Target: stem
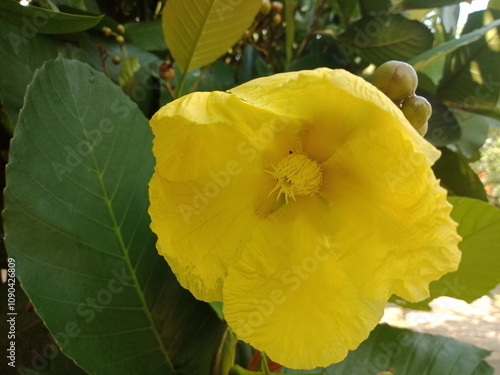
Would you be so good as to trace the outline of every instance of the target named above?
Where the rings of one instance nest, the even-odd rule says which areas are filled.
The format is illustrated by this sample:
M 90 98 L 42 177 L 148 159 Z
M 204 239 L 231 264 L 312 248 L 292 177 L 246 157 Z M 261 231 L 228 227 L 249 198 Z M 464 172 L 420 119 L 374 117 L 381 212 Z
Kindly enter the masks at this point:
M 175 100 L 177 97 L 175 93 L 169 83 L 170 82 L 165 82 L 165 86 L 167 89 L 172 98 L 172 100 Z
M 182 96 L 182 92 L 185 84 L 188 72 L 187 70 L 183 72 L 180 83 L 177 89 L 177 97 L 181 97 Z
M 324 9 L 326 5 L 326 0 L 321 0 L 317 10 L 316 9 L 315 15 L 311 29 L 306 38 L 301 44 L 301 45 L 297 54 L 296 58 L 300 58 L 304 52 L 309 43 L 312 38 L 316 33 L 317 26 L 320 16 Z
M 264 372 L 265 375 L 271 375 L 271 373 L 268 366 L 268 359 L 266 354 L 264 353 L 266 352 L 261 352 L 262 357 L 261 358 L 261 368 Z
M 258 372 L 254 372 L 246 369 L 238 365 L 234 365 L 231 369 L 230 368 L 229 375 L 252 375 L 259 374 Z M 261 372 L 260 374 L 262 374 Z

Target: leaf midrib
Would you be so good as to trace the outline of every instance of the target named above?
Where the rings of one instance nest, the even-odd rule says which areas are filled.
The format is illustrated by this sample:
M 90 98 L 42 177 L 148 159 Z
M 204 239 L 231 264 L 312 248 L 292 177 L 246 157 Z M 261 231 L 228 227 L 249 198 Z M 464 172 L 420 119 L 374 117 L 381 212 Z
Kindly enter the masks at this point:
M 214 5 L 216 0 L 211 0 L 207 14 L 207 16 L 205 17 L 201 28 L 196 39 L 195 44 L 191 50 L 186 66 L 184 71 L 186 72 L 190 70 L 191 69 L 189 69 L 191 65 L 196 52 L 198 53 L 202 52 L 198 50 L 197 46 L 199 45 L 200 41 L 201 38 L 206 28 L 208 20 L 209 19 Z
M 83 118 L 80 114 L 79 107 L 73 94 L 68 87 L 68 90 L 75 106 L 79 123 L 82 128 L 85 139 L 90 151 L 90 154 L 94 167 L 93 171 L 97 177 L 103 196 L 102 198 L 105 203 L 112 222 L 113 229 L 116 235 L 121 250 L 123 254 L 123 258 L 128 271 L 134 280 L 134 287 L 139 298 L 144 312 L 149 323 L 152 331 L 159 345 L 160 350 L 164 356 L 169 369 L 173 372 L 174 368 L 166 349 L 157 330 L 142 291 L 134 269 L 132 266 L 126 246 L 121 233 L 121 229 L 117 222 L 115 213 L 110 201 L 107 189 L 103 180 L 95 154 L 84 125 Z

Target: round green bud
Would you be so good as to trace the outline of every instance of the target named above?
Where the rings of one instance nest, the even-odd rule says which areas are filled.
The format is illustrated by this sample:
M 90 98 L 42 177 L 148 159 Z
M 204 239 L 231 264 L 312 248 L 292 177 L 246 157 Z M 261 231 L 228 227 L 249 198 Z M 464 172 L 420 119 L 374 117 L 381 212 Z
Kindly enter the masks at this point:
M 412 66 L 406 63 L 398 61 L 388 61 L 377 68 L 373 74 L 372 83 L 374 85 L 392 100 L 395 101 L 400 101 L 415 93 L 418 82 L 418 78 L 416 73 Z
M 112 31 L 111 28 L 105 26 L 101 29 L 102 31 L 106 37 L 112 35 Z
M 271 2 L 268 0 L 263 0 L 262 3 L 260 11 L 263 15 L 268 15 L 271 11 L 272 5 L 271 7 Z
M 120 35 L 116 36 L 116 41 L 119 45 L 123 45 L 125 41 L 124 37 Z
M 432 108 L 430 104 L 424 97 L 418 96 L 410 96 L 403 101 L 401 109 L 403 113 L 412 126 L 422 135 L 427 131 L 427 127 L 428 121 L 431 116 L 432 112 Z
M 118 33 L 123 34 L 125 33 L 125 28 L 122 24 L 118 24 L 117 27 L 117 29 Z
M 112 62 L 115 64 L 120 64 L 122 60 L 121 59 L 119 56 L 113 56 L 112 58 Z
M 283 20 L 281 14 L 277 13 L 273 15 L 272 20 L 272 21 L 275 26 L 279 26 L 282 22 Z

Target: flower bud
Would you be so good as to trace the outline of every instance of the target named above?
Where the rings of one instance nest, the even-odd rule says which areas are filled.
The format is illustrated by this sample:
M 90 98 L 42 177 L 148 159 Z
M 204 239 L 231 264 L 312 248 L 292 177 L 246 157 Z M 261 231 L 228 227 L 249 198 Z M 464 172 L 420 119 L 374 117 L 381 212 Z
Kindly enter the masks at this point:
M 116 36 L 116 41 L 119 45 L 123 45 L 125 41 L 124 37 L 120 35 Z
M 160 77 L 166 81 L 169 81 L 175 77 L 175 71 L 172 64 L 169 62 L 163 62 L 159 68 L 159 73 Z
M 282 16 L 278 13 L 277 13 L 272 17 L 272 21 L 275 26 L 277 26 L 281 24 L 282 22 Z
M 122 24 L 118 24 L 117 27 L 117 29 L 118 33 L 123 34 L 125 33 L 125 29 L 123 25 Z
M 114 64 L 118 64 L 122 61 L 120 57 L 118 56 L 113 56 L 112 61 Z
M 388 61 L 377 68 L 374 73 L 372 79 L 372 84 L 374 85 L 392 100 L 395 101 L 400 101 L 415 93 L 418 82 L 418 78 L 416 73 L 412 66 L 406 63 L 398 61 Z
M 262 3 L 260 11 L 263 15 L 268 15 L 271 11 L 271 4 L 269 0 L 263 0 Z
M 428 121 L 431 116 L 432 112 L 432 108 L 429 102 L 423 97 L 414 95 L 407 98 L 403 101 L 401 110 L 407 119 L 416 130 L 423 136 L 427 130 Z
M 101 29 L 103 33 L 103 34 L 107 37 L 111 35 L 112 35 L 112 32 L 111 28 L 105 26 Z

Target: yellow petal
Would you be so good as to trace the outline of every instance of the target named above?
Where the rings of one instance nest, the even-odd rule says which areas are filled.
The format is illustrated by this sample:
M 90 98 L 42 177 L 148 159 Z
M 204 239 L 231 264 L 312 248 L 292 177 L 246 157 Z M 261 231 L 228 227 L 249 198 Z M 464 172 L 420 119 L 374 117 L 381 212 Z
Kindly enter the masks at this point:
M 344 245 L 339 250 L 339 262 L 358 288 L 376 299 L 388 299 L 394 292 L 409 301 L 418 301 L 427 297 L 429 283 L 447 273 L 457 269 L 461 254 L 457 246 L 460 239 L 456 232 L 456 225 L 449 216 L 451 207 L 446 200 L 446 191 L 440 187 L 424 154 L 414 149 L 414 145 L 396 130 L 390 129 L 383 132 L 367 131 L 359 134 L 337 150 L 334 156 L 323 164 L 323 183 L 321 193 L 329 202 L 334 218 L 335 238 Z
M 239 258 L 242 245 L 249 239 L 256 224 L 271 211 L 269 193 L 276 186 L 271 174 L 265 172 L 285 154 L 289 148 L 298 148 L 300 124 L 283 117 L 276 117 L 273 113 L 256 108 L 227 93 L 215 92 L 211 93 L 193 93 L 164 107 L 150 120 L 155 137 L 153 151 L 157 161 L 154 175 L 150 183 L 150 215 L 152 219 L 151 227 L 158 237 L 158 250 L 166 258 L 181 284 L 192 292 L 197 298 L 209 301 L 222 300 L 221 290 L 227 267 Z
M 381 318 L 386 300 L 375 300 L 368 297 L 352 283 L 349 276 L 337 261 L 337 247 L 342 245 L 328 235 L 329 208 L 324 200 L 317 197 L 300 197 L 294 202 L 276 212 L 258 226 L 240 261 L 231 267 L 224 286 L 224 313 L 226 319 L 239 338 L 264 351 L 275 361 L 285 366 L 293 368 L 308 369 L 341 361 L 349 350 L 355 349 L 368 335 Z
M 394 103 L 375 87 L 361 78 L 343 70 L 335 70 L 320 68 L 315 70 L 284 73 L 253 80 L 230 90 L 230 91 L 251 104 L 271 111 L 279 115 L 285 115 L 307 123 L 307 131 L 303 133 L 304 149 L 309 156 L 319 162 L 325 161 L 334 153 L 336 149 L 350 139 L 356 131 L 363 132 L 369 129 L 395 129 L 422 151 L 431 162 L 435 161 L 439 156 L 439 152 L 420 136 L 414 129 Z

